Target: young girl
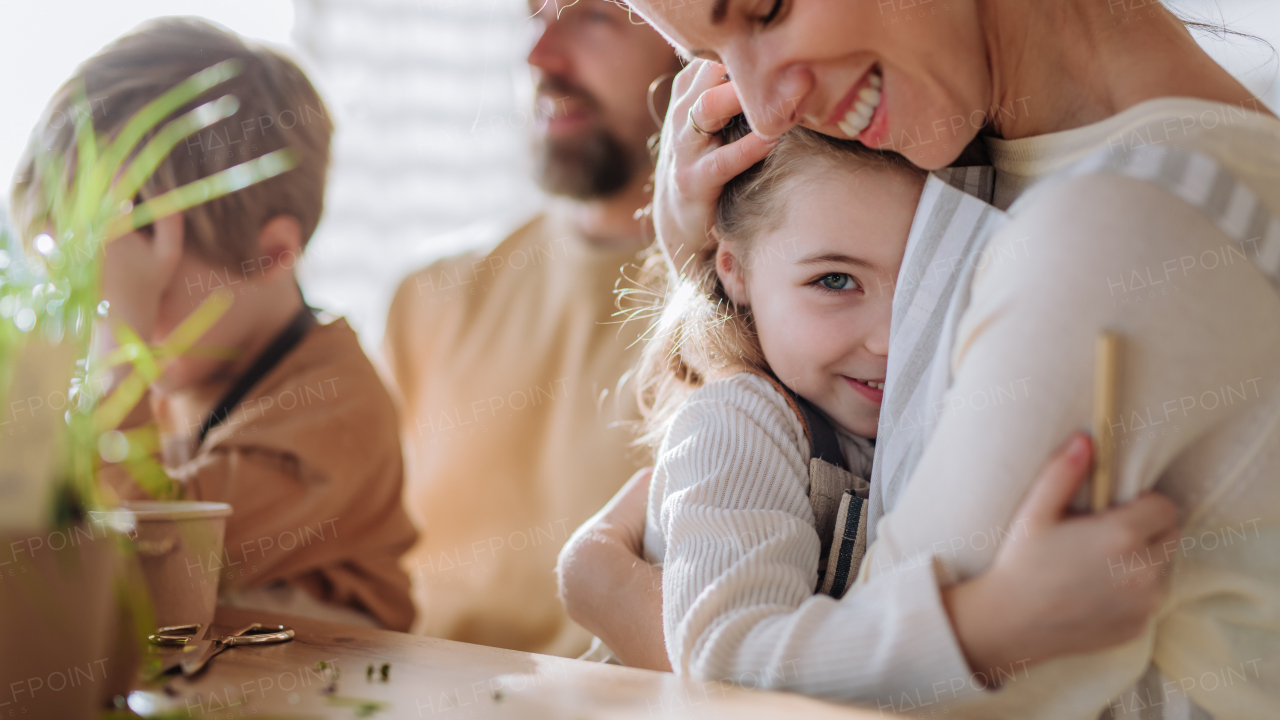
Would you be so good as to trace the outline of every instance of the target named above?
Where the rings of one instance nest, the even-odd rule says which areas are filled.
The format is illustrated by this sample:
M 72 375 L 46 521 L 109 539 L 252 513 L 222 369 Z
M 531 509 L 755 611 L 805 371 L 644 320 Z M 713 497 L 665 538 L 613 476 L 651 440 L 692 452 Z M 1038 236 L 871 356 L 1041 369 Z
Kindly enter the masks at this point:
M 663 310 L 639 370 L 639 385 L 657 461 L 651 485 L 644 543 L 648 561 L 663 565 L 663 622 L 668 656 L 676 673 L 737 678 L 764 668 L 794 676 L 769 683 L 824 695 L 830 691 L 810 666 L 822 657 L 809 657 L 796 635 L 831 640 L 834 603 L 851 585 L 865 549 L 867 491 L 885 377 L 894 286 L 927 175 L 899 157 L 799 128 L 784 135 L 768 158 L 727 184 L 718 205 L 716 250 L 694 260 L 684 279 L 671 281 Z M 904 581 L 882 599 L 931 623 L 942 614 L 920 609 L 938 601 L 936 590 L 923 591 Z M 918 668 L 926 686 L 949 667 L 967 667 L 940 647 Z M 738 120 L 724 131 L 728 142 L 750 131 Z

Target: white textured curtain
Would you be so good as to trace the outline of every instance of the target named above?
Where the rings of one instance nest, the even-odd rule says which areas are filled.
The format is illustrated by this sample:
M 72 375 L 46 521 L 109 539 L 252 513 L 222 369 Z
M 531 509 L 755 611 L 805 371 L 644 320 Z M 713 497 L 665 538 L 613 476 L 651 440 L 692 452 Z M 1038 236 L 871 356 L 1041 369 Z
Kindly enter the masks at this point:
M 530 81 L 524 61 L 531 39 L 522 0 L 295 0 L 295 44 L 326 98 L 336 125 L 326 210 L 303 267 L 302 282 L 310 303 L 344 314 L 356 325 L 368 350 L 378 349 L 386 308 L 397 281 L 412 270 L 441 255 L 494 236 L 536 210 L 540 195 L 530 180 L 528 136 Z

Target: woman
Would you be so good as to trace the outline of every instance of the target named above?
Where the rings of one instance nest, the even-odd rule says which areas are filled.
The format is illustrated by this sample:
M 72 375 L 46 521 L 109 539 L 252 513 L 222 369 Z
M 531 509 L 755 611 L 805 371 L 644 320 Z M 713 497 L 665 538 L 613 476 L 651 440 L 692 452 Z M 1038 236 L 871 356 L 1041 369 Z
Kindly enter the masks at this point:
M 968 694 L 982 715 L 1087 717 L 1136 710 L 1135 698 L 1171 717 L 1194 710 L 1219 717 L 1265 717 L 1280 681 L 1266 663 L 1280 644 L 1280 576 L 1272 550 L 1280 514 L 1280 486 L 1271 470 L 1280 459 L 1280 391 L 1273 370 L 1280 355 L 1280 300 L 1268 275 L 1280 261 L 1280 233 L 1269 219 L 1280 207 L 1280 124 L 1197 46 L 1182 23 L 1157 4 L 1079 0 L 954 0 L 942 4 L 828 0 L 750 0 L 688 5 L 634 0 L 633 8 L 690 55 L 706 60 L 679 77 L 658 169 L 654 222 L 674 260 L 707 244 L 712 206 L 723 182 L 767 154 L 770 140 L 795 124 L 902 153 L 924 169 L 951 165 L 979 134 L 997 172 L 997 204 L 1008 206 L 1033 184 L 1064 171 L 1011 209 L 1012 221 L 988 243 L 990 262 L 966 282 L 965 309 L 946 348 L 947 400 L 970 399 L 1021 379 L 1026 397 L 971 412 L 944 412 L 924 436 L 923 451 L 886 470 L 879 451 L 871 499 L 884 510 L 861 589 L 840 601 L 849 621 L 872 624 L 881 666 L 957 648 L 974 671 L 1021 659 L 1041 662 L 1001 692 Z M 1038 463 L 1070 432 L 1089 423 L 1093 338 L 1105 328 L 1122 331 L 1129 349 L 1123 374 L 1121 408 L 1110 429 L 1117 437 L 1118 498 L 1127 501 L 1158 485 L 1176 504 L 1188 535 L 1168 546 L 1153 499 L 1128 518 L 1101 515 L 1096 531 L 1137 534 L 1156 553 L 1109 555 L 1108 572 L 1171 576 L 1172 593 L 1153 622 L 1128 643 L 1129 629 L 1090 624 L 1089 598 L 1066 585 L 1053 623 L 1037 641 L 1007 648 L 1002 631 L 1044 608 L 986 591 L 1020 557 L 1061 558 L 1085 549 L 1049 542 L 1085 520 L 1059 521 L 1042 535 L 996 549 L 974 543 L 940 554 L 937 543 L 1009 526 Z M 565 554 L 565 596 L 572 615 L 613 645 L 652 637 L 652 632 L 620 632 L 617 616 L 653 617 L 652 593 L 606 595 L 609 612 L 582 578 L 585 570 L 638 590 L 653 582 L 651 570 L 617 559 L 639 515 L 625 512 L 626 494 Z M 883 604 L 858 602 L 921 557 L 930 559 L 951 632 L 920 638 Z M 847 676 L 844 697 L 875 699 L 891 679 L 826 659 Z M 759 134 L 724 148 L 707 136 L 742 107 Z M 705 674 L 723 674 L 713 658 L 733 654 L 708 633 L 699 657 L 672 658 Z M 1149 172 L 1089 172 L 1077 162 L 1133 168 L 1154 162 Z M 1024 597 L 1046 580 L 1023 564 Z M 1069 473 L 1069 462 L 1057 456 L 1043 474 Z M 1230 689 L 1205 679 L 1215 675 L 1234 678 Z M 652 647 L 634 651 L 643 663 L 653 661 Z

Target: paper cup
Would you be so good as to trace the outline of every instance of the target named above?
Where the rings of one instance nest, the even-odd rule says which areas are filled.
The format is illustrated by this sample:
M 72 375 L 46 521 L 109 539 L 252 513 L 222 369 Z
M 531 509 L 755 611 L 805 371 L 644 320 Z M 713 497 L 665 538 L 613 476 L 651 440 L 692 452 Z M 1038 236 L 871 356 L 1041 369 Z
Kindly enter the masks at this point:
M 93 514 L 111 525 L 131 518 L 136 529 L 133 537 L 139 561 L 150 592 L 158 627 L 198 623 L 208 628 L 214 617 L 220 572 L 225 566 L 223 547 L 226 519 L 232 512 L 231 506 L 224 503 L 189 501 L 134 501 L 123 503 L 119 510 Z

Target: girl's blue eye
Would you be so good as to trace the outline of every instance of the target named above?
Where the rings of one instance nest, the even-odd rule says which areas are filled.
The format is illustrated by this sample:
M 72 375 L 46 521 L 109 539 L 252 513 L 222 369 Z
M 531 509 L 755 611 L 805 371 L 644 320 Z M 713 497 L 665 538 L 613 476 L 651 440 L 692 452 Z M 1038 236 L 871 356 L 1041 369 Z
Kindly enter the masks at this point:
M 829 290 L 848 290 L 856 288 L 857 284 L 853 277 L 845 273 L 832 273 L 822 277 L 818 281 L 821 286 Z

